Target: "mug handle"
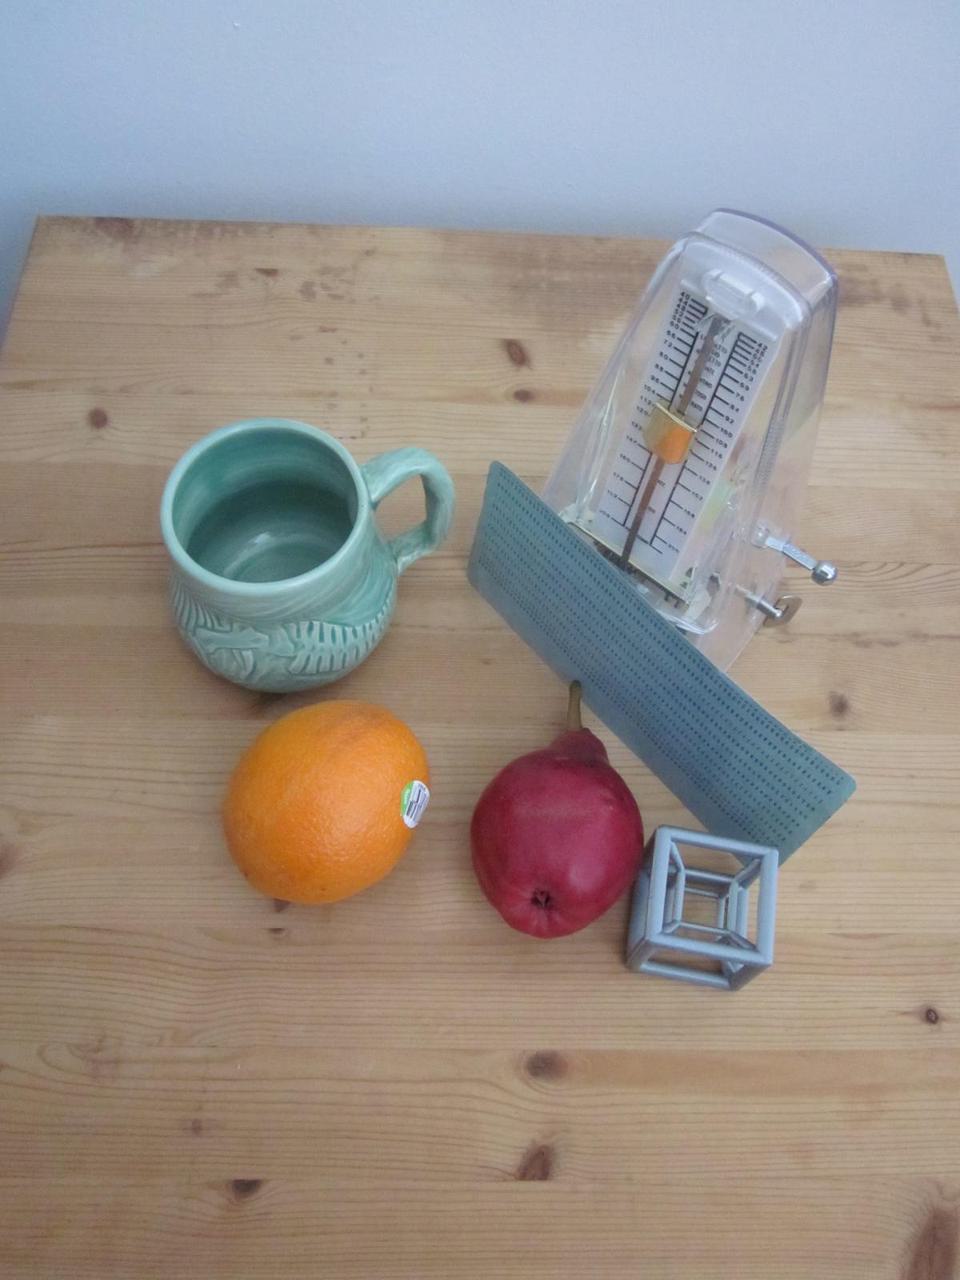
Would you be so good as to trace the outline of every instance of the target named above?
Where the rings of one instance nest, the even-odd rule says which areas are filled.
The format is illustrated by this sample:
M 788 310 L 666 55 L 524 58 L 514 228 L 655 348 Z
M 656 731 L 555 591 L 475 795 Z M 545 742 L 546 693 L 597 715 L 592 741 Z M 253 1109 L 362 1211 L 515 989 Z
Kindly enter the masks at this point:
M 400 574 L 423 555 L 430 553 L 441 543 L 448 533 L 454 508 L 454 487 L 448 471 L 434 455 L 420 448 L 406 447 L 378 455 L 360 467 L 374 510 L 390 492 L 409 479 L 420 476 L 424 488 L 426 515 L 424 521 L 389 541 L 388 545 Z

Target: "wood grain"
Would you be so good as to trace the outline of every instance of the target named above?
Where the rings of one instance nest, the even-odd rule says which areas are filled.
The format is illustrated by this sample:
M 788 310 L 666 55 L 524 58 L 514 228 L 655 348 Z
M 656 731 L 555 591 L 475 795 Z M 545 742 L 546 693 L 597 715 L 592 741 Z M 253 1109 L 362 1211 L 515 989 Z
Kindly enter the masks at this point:
M 843 305 L 803 531 L 804 543 L 842 565 L 835 588 L 813 592 L 790 628 L 758 638 L 735 671 L 744 687 L 858 778 L 858 795 L 783 871 L 775 969 L 734 998 L 633 977 L 622 968 L 623 904 L 583 933 L 547 945 L 510 933 L 483 901 L 469 867 L 466 830 L 474 800 L 495 768 L 553 733 L 565 701 L 555 679 L 467 586 L 463 568 L 492 456 L 539 484 L 664 245 L 647 241 L 351 228 L 53 218 L 39 222 L 0 365 L 0 1135 L 0 1273 L 5 1277 L 329 1277 L 341 1280 L 738 1275 L 746 1280 L 952 1280 L 956 1273 L 960 1190 L 960 883 L 955 846 L 960 825 L 960 325 L 942 261 L 933 257 L 836 251 Z M 461 505 L 449 543 L 404 578 L 396 621 L 380 651 L 336 692 L 386 702 L 418 730 L 434 763 L 435 798 L 410 854 L 385 883 L 332 909 L 276 909 L 235 874 L 220 841 L 217 807 L 230 766 L 258 728 L 309 697 L 265 698 L 215 680 L 190 660 L 168 625 L 156 507 L 167 469 L 192 440 L 217 424 L 262 412 L 304 418 L 337 433 L 360 458 L 412 442 L 440 453 L 454 473 Z M 652 826 L 685 818 L 679 804 L 617 742 L 609 745 Z M 414 517 L 416 494 L 400 492 L 384 511 L 393 528 Z

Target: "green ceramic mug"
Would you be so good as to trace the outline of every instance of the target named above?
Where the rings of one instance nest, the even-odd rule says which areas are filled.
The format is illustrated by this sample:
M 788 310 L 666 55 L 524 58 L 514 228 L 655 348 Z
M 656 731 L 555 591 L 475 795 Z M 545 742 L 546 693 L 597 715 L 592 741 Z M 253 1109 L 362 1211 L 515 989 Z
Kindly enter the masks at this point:
M 337 439 L 305 423 L 260 417 L 224 427 L 201 439 L 176 464 L 167 482 L 161 504 L 162 535 L 173 563 L 171 596 L 176 625 L 190 649 L 210 670 L 250 689 L 284 692 L 330 683 L 353 669 L 369 655 L 385 633 L 395 606 L 398 574 L 438 546 L 449 530 L 455 494 L 449 473 L 433 455 L 419 448 L 403 448 L 380 455 L 360 466 Z M 381 534 L 374 515 L 378 503 L 402 482 L 420 476 L 426 499 L 426 520 L 390 541 Z

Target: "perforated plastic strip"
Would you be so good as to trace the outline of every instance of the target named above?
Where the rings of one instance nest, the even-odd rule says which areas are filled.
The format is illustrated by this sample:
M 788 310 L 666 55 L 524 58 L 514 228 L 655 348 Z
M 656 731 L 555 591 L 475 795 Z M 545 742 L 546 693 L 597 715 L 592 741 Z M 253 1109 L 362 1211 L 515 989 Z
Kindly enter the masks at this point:
M 711 833 L 779 848 L 781 861 L 808 839 L 853 793 L 856 784 L 848 774 L 797 737 L 731 681 L 640 598 L 620 571 L 584 542 L 507 468 L 496 462 L 491 467 L 468 572 L 471 583 L 563 680 L 580 679 L 587 704 L 667 785 Z

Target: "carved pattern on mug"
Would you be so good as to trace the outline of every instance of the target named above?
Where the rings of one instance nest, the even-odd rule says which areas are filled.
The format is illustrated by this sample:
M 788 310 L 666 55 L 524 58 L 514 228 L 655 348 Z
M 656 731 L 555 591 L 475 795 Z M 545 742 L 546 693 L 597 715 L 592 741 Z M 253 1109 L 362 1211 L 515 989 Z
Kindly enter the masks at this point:
M 281 675 L 289 685 L 303 680 L 304 687 L 334 680 L 360 664 L 380 642 L 390 620 L 396 599 L 395 586 L 387 592 L 379 611 L 362 625 L 308 620 L 261 629 L 222 615 L 199 602 L 175 574 L 171 584 L 171 603 L 177 627 L 191 648 L 209 669 L 233 681 L 253 687 L 269 686 Z

